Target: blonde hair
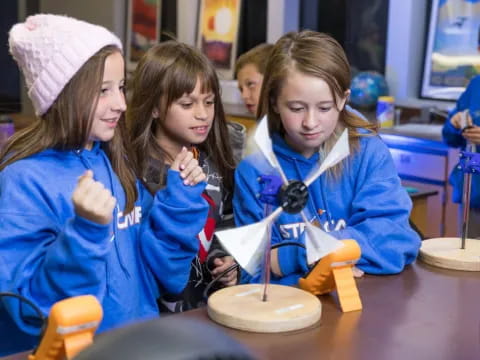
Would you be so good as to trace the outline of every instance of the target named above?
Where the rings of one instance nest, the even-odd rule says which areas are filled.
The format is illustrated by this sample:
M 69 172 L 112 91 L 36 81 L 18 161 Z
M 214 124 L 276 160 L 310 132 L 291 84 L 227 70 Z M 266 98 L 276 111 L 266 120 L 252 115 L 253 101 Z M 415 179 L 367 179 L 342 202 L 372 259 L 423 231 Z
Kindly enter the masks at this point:
M 350 87 L 351 72 L 350 67 L 344 51 L 338 42 L 327 34 L 307 30 L 299 32 L 291 32 L 284 35 L 278 40 L 271 51 L 264 76 L 258 111 L 260 116 L 268 115 L 270 133 L 278 132 L 283 136 L 285 132 L 279 114 L 274 111 L 274 105 L 285 80 L 293 69 L 304 74 L 322 79 L 326 82 L 333 96 L 335 105 L 338 109 L 337 99 L 344 99 Z M 355 151 L 358 147 L 358 137 L 376 134 L 376 126 L 348 111 L 344 107 L 340 111 L 338 124 L 331 137 L 322 146 L 321 153 L 325 154 L 329 152 L 345 128 L 348 128 L 351 150 Z M 357 131 L 362 128 L 368 131 Z M 336 175 L 340 170 L 334 170 Z
M 199 78 L 202 92 L 211 91 L 215 97 L 214 111 L 215 115 L 212 128 L 205 142 L 197 146 L 209 155 L 223 179 L 224 186 L 231 191 L 233 187 L 233 170 L 235 166 L 231 149 L 224 111 L 221 100 L 219 80 L 213 66 L 205 56 L 196 49 L 188 45 L 174 41 L 168 41 L 151 47 L 139 62 L 133 76 L 132 85 L 132 96 L 127 112 L 127 121 L 132 139 L 133 157 L 137 176 L 144 178 L 148 169 L 149 159 L 154 158 L 164 163 L 167 158 L 167 154 L 156 141 L 156 133 L 160 123 L 164 121 L 170 105 L 185 94 L 192 93 Z M 154 119 L 152 112 L 159 107 L 159 117 Z M 159 174 L 163 174 L 162 168 Z
M 258 72 L 263 75 L 266 69 L 266 65 L 271 51 L 273 48 L 273 44 L 265 43 L 258 45 L 248 51 L 240 56 L 237 60 L 235 65 L 234 74 L 236 79 L 239 71 L 245 66 L 249 64 L 252 64 L 256 66 Z

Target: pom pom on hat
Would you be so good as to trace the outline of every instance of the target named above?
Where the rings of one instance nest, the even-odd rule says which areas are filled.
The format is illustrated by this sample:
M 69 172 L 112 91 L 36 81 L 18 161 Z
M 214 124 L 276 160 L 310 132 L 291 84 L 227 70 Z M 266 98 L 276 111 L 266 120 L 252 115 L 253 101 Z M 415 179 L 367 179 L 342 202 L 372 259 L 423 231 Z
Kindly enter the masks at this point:
M 10 52 L 20 68 L 25 78 L 29 96 L 32 101 L 36 114 L 40 116 L 46 112 L 54 102 L 65 86 L 77 72 L 94 54 L 107 45 L 116 45 L 121 51 L 122 45 L 118 37 L 102 26 L 95 25 L 66 16 L 47 14 L 39 14 L 28 17 L 25 22 L 14 25 L 9 32 L 9 44 Z

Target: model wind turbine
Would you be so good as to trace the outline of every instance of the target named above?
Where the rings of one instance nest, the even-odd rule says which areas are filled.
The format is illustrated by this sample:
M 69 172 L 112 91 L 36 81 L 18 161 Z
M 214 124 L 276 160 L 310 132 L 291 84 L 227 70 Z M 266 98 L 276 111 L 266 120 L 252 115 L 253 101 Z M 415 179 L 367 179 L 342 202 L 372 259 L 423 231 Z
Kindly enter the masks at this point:
M 208 313 L 213 320 L 230 327 L 254 332 L 276 332 L 294 330 L 309 326 L 318 321 L 321 315 L 321 304 L 316 296 L 319 292 L 310 291 L 311 281 L 300 282 L 300 286 L 310 293 L 294 287 L 268 284 L 270 269 L 269 259 L 270 255 L 270 226 L 283 211 L 290 213 L 300 213 L 305 223 L 305 244 L 308 265 L 312 265 L 320 259 L 322 272 L 315 272 L 317 285 L 325 283 L 324 292 L 332 291 L 332 282 L 349 287 L 354 286 L 354 305 L 347 309 L 341 304 L 344 311 L 361 309 L 361 304 L 353 277 L 347 284 L 332 278 L 334 270 L 348 269 L 351 275 L 351 268 L 360 256 L 360 249 L 355 241 L 340 241 L 310 223 L 303 211 L 308 199 L 308 186 L 327 170 L 349 156 L 348 130 L 344 131 L 326 158 L 315 167 L 303 182 L 296 180 L 288 181 L 273 151 L 268 129 L 268 121 L 266 115 L 259 123 L 254 137 L 258 147 L 269 163 L 280 175 L 283 185 L 278 193 L 280 206 L 259 222 L 240 227 L 217 232 L 216 235 L 223 246 L 235 259 L 242 268 L 250 274 L 254 276 L 263 262 L 264 284 L 252 284 L 227 287 L 212 294 L 208 301 Z
M 464 174 L 462 201 L 463 205 L 463 218 L 461 239 L 457 237 L 451 238 L 436 238 L 423 241 L 418 258 L 431 265 L 443 268 L 467 271 L 480 271 L 480 241 L 476 239 L 468 239 L 468 230 L 470 207 L 470 200 L 472 175 L 480 173 L 480 154 L 476 150 L 476 145 L 467 142 L 466 150 L 461 152 L 459 168 Z M 468 109 L 462 113 L 462 130 L 470 126 L 467 122 Z

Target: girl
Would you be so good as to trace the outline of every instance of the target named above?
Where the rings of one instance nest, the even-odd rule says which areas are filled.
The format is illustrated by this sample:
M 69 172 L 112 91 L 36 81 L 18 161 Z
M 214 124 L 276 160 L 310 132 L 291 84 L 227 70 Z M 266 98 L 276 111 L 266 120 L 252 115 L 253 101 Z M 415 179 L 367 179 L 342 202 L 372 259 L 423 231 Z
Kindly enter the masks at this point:
M 262 89 L 259 114 L 268 115 L 269 127 L 274 151 L 288 179 L 304 180 L 312 168 L 327 155 L 345 128 L 349 130 L 351 156 L 317 179 L 309 188 L 309 198 L 305 211 L 309 220 L 339 239 L 355 239 L 361 247 L 362 256 L 357 265 L 363 271 L 375 274 L 386 274 L 397 273 L 416 258 L 420 243 L 419 237 L 410 227 L 408 221 L 412 202 L 401 185 L 388 149 L 376 134 L 374 126 L 345 108 L 350 91 L 350 68 L 343 49 L 334 39 L 327 35 L 310 31 L 285 34 L 275 45 L 268 62 Z M 251 224 L 264 218 L 263 205 L 257 196 L 262 190 L 262 186 L 256 179 L 269 171 L 262 155 L 254 154 L 239 164 L 235 177 L 234 212 L 237 225 Z M 296 284 L 299 278 L 308 272 L 305 250 L 296 246 L 282 246 L 271 251 L 271 263 L 272 281 L 285 284 Z M 291 215 L 284 212 L 277 220 L 272 232 L 272 244 L 286 240 L 304 242 L 302 234 L 303 228 L 300 214 Z M 259 281 L 258 277 L 244 275 L 243 281 Z
M 480 89 L 480 76 L 476 76 L 469 83 L 465 91 L 458 100 L 455 107 L 450 113 L 448 119 L 445 123 L 443 129 L 443 138 L 447 145 L 454 147 L 465 149 L 468 141 L 477 147 L 477 152 L 480 141 L 480 103 L 478 96 Z M 471 239 L 480 237 L 480 177 L 475 175 L 472 178 L 469 223 L 468 235 Z M 462 202 L 463 184 L 463 172 L 456 166 L 453 170 L 450 176 L 450 182 L 453 187 L 453 201 L 460 204 Z M 461 235 L 463 222 L 463 205 L 459 205 L 458 228 L 459 235 Z M 462 116 L 466 116 L 467 120 L 467 124 L 462 124 Z
M 214 229 L 226 226 L 227 215 L 231 208 L 231 197 L 233 185 L 233 170 L 235 165 L 232 156 L 224 113 L 220 98 L 218 78 L 213 67 L 206 57 L 197 50 L 187 45 L 173 41 L 169 41 L 152 47 L 140 61 L 134 74 L 132 96 L 127 117 L 133 141 L 133 155 L 135 167 L 138 176 L 144 179 L 152 194 L 169 184 L 169 179 L 165 176 L 174 159 L 175 154 L 183 147 L 191 149 L 196 155 L 207 176 L 207 188 L 203 195 L 210 206 L 209 217 L 202 232 L 198 235 L 200 246 L 199 254 L 193 263 L 189 284 L 182 295 L 170 294 L 162 298 L 161 302 L 163 310 L 177 312 L 202 305 L 205 299 L 204 292 L 207 285 L 212 279 L 234 264 L 233 259 L 222 250 L 216 242 L 212 244 Z M 221 283 L 228 285 L 236 284 L 236 272 L 232 272 L 221 278 Z
M 0 291 L 9 292 L 32 301 L 45 316 L 59 299 L 92 293 L 102 303 L 104 315 L 99 332 L 158 314 L 156 299 L 164 292 L 180 292 L 188 280 L 190 264 L 198 250 L 196 235 L 205 224 L 208 208 L 201 196 L 204 186 L 205 175 L 189 151 L 184 149 L 175 154 L 168 176 L 169 186 L 152 197 L 136 180 L 125 151 L 123 114 L 126 109 L 124 94 L 124 63 L 119 39 L 104 28 L 63 16 L 39 14 L 11 28 L 9 40 L 10 50 L 25 76 L 29 95 L 40 119 L 24 131 L 13 136 L 0 159 Z M 2 355 L 32 348 L 37 342 L 40 325 L 32 308 L 9 296 L 0 307 L 0 333 L 10 335 L 0 337 L 0 351 Z

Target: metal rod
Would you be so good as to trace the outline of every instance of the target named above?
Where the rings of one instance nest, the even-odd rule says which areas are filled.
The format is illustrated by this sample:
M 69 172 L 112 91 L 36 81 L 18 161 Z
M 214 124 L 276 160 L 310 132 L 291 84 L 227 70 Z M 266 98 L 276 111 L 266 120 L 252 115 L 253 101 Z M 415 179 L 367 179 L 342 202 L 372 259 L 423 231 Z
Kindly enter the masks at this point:
M 462 232 L 461 245 L 461 249 L 465 249 L 466 244 L 466 240 L 468 236 L 468 227 L 469 221 L 470 203 L 471 187 L 472 173 L 464 173 L 463 192 L 463 215 Z
M 472 174 L 469 172 L 465 172 L 463 179 L 463 190 L 462 199 L 463 209 L 462 224 L 461 245 L 461 249 L 465 249 L 466 245 L 466 240 L 468 237 L 468 231 L 470 208 L 471 186 Z M 476 145 L 468 142 L 467 141 L 466 150 L 471 153 L 476 152 Z M 465 161 L 471 161 L 469 159 Z M 468 167 L 468 165 L 465 166 Z
M 270 270 L 271 264 L 270 266 L 271 250 L 271 233 L 272 221 L 270 221 L 267 226 L 267 240 L 265 248 L 263 263 L 263 284 L 262 301 L 265 302 L 268 300 L 268 285 L 270 281 Z M 266 215 L 271 214 L 272 206 L 269 204 L 265 204 L 264 209 L 264 214 Z

